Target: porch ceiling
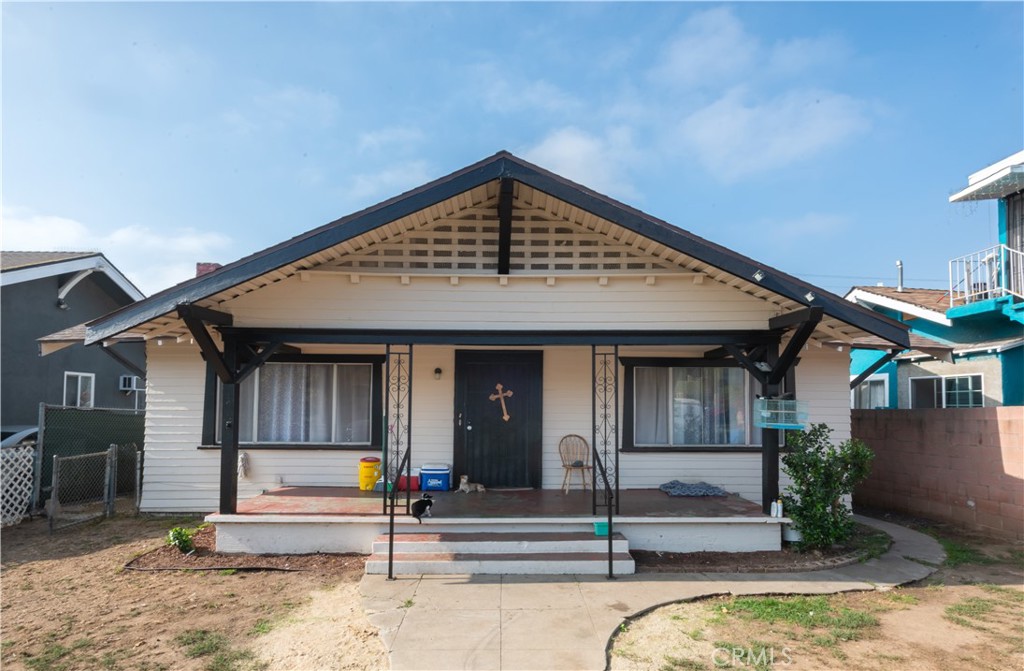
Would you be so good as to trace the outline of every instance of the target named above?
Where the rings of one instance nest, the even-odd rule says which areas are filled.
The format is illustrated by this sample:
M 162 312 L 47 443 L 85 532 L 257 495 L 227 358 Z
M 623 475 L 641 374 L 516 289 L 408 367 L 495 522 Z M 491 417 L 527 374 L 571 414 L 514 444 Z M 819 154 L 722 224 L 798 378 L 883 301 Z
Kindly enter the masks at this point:
M 570 276 L 578 277 L 692 275 L 695 283 L 711 280 L 772 304 L 780 316 L 805 306 L 763 286 L 752 278 L 740 277 L 518 181 L 514 186 L 511 267 L 508 275 L 497 275 L 499 179 L 494 179 L 332 246 L 195 301 L 195 305 L 230 313 L 232 300 L 290 278 L 309 274 L 392 275 L 412 282 L 416 276 L 493 277 L 495 281 L 514 282 L 528 278 Z M 124 335 L 150 340 L 191 341 L 192 334 L 173 310 L 136 326 Z M 870 334 L 826 313 L 811 338 L 820 343 L 851 343 Z M 766 275 L 777 272 L 765 266 Z

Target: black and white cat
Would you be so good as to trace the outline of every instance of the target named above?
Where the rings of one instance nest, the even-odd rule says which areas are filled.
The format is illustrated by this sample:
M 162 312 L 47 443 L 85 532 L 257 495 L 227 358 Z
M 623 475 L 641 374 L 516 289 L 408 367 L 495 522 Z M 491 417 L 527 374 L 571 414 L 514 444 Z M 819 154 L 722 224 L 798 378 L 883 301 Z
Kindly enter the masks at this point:
M 431 495 L 424 493 L 421 499 L 412 503 L 411 508 L 411 515 L 417 519 L 418 523 L 422 524 L 421 516 L 432 517 L 430 510 L 433 504 L 433 500 Z

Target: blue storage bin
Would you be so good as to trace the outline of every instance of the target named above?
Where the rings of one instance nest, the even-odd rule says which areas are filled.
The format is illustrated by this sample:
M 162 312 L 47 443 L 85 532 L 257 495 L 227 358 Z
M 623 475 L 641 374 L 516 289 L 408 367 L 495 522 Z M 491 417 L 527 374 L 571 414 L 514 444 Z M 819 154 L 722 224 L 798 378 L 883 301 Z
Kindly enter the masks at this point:
M 451 468 L 449 464 L 424 464 L 420 469 L 420 487 L 422 491 L 447 491 L 451 489 Z

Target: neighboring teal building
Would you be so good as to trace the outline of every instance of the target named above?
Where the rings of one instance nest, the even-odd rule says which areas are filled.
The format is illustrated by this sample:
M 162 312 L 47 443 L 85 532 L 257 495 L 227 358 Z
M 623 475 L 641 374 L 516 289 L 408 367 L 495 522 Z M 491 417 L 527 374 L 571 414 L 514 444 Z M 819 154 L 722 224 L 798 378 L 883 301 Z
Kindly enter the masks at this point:
M 858 408 L 988 407 L 1006 405 L 1024 405 L 1024 150 L 969 176 L 968 187 L 949 198 L 951 202 L 998 199 L 999 245 L 949 261 L 949 290 L 904 288 L 901 279 L 899 287 L 854 287 L 845 298 L 911 325 L 912 347 L 915 337 L 922 346 L 901 353 L 854 349 L 851 359 L 851 381 L 863 380 L 851 391 L 851 405 Z M 937 343 L 949 346 L 951 353 L 928 347 Z

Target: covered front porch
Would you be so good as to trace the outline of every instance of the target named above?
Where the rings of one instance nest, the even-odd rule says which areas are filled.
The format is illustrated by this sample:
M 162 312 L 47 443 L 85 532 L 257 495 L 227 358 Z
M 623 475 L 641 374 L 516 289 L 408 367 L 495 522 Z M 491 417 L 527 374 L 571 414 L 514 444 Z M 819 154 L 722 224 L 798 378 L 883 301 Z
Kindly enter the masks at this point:
M 212 514 L 206 519 L 218 527 L 217 549 L 227 552 L 273 553 L 346 552 L 369 553 L 375 537 L 387 533 L 390 518 L 384 513 L 383 494 L 349 487 L 282 487 L 239 502 L 237 514 Z M 672 497 L 657 489 L 630 489 L 620 491 L 620 505 L 614 519 L 614 529 L 628 540 L 630 548 L 679 552 L 779 550 L 781 545 L 780 525 L 790 520 L 763 515 L 759 505 L 737 495 Z M 400 492 L 395 521 L 395 533 L 594 533 L 594 522 L 605 518 L 592 514 L 592 491 L 539 489 L 497 490 L 482 493 L 434 492 L 433 515 L 420 524 L 405 512 L 406 492 Z M 419 492 L 410 492 L 410 499 L 419 498 Z

